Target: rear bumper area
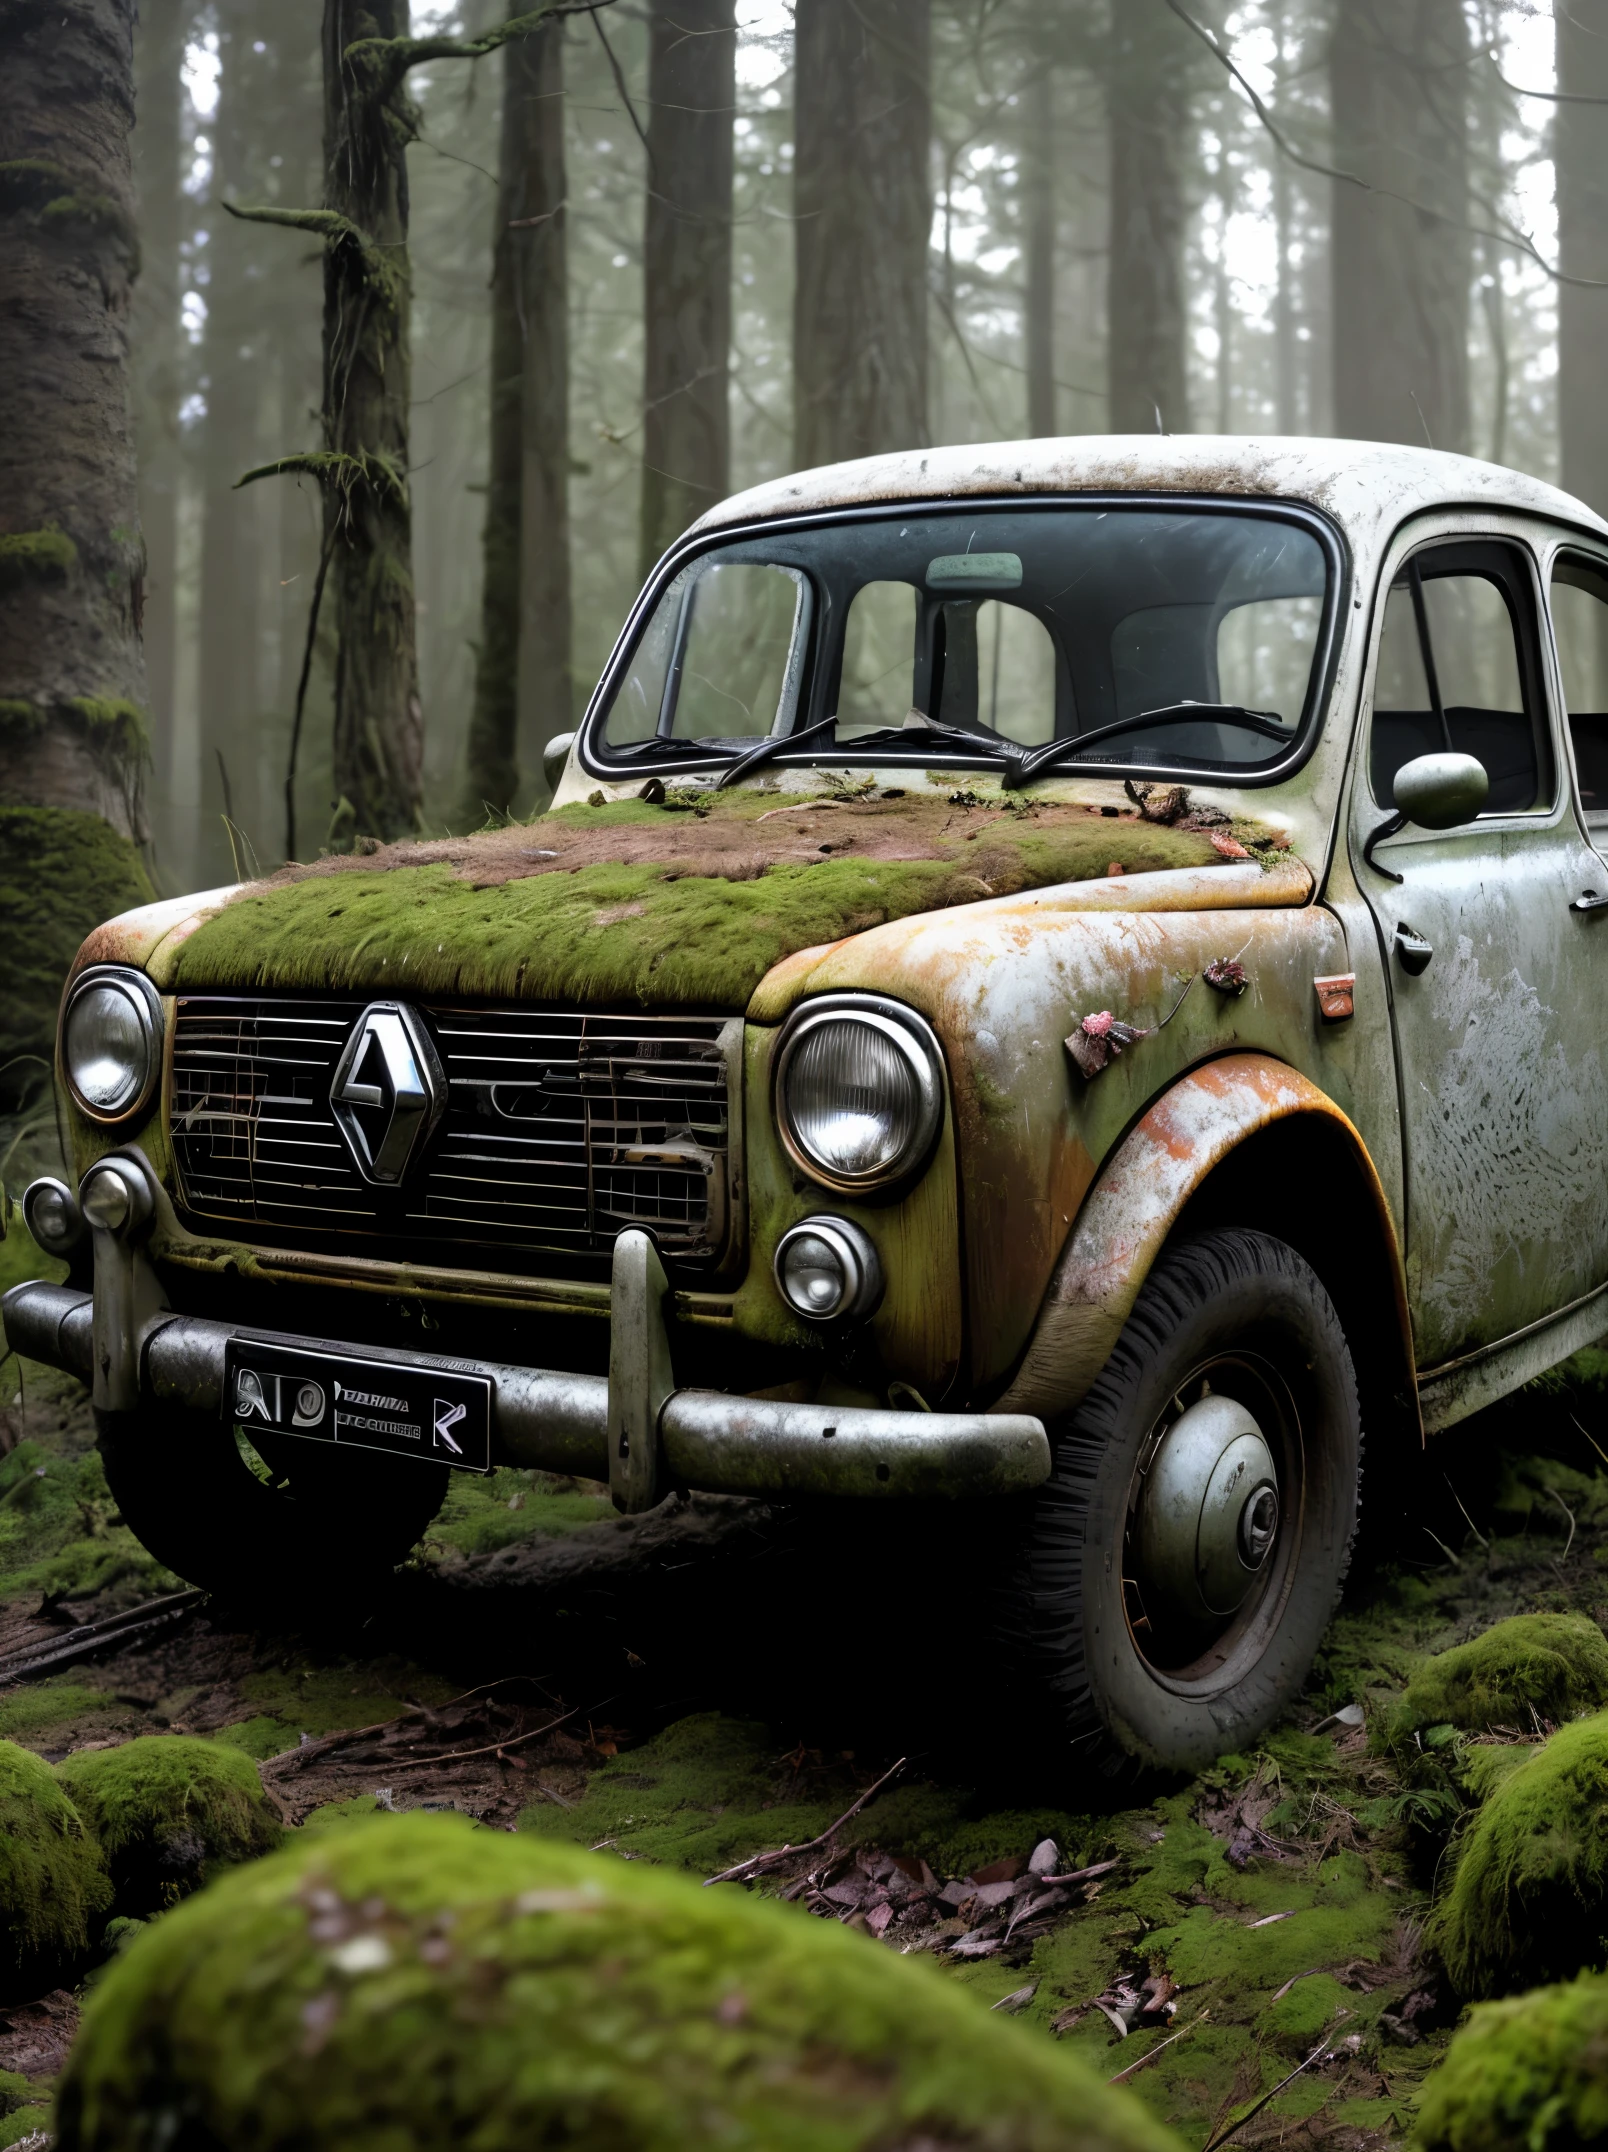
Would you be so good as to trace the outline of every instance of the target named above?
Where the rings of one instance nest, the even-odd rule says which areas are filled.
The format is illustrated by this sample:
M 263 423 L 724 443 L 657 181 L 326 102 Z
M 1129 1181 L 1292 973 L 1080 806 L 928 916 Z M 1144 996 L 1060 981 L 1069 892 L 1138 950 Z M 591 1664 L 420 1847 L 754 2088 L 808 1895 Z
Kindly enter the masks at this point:
M 102 1405 L 125 1408 L 135 1402 L 222 1415 L 226 1350 L 231 1338 L 490 1379 L 491 1423 L 494 1461 L 607 1480 L 622 1510 L 644 1510 L 673 1487 L 771 1497 L 971 1498 L 1025 1493 L 1048 1478 L 1052 1458 L 1042 1422 L 1023 1415 L 920 1413 L 780 1402 L 673 1386 L 660 1306 L 662 1275 L 644 1235 L 621 1235 L 641 1247 L 621 1249 L 616 1258 L 611 1372 L 608 1378 L 433 1356 L 259 1330 L 159 1310 L 132 1327 L 96 1318 L 95 1295 L 36 1280 L 13 1287 L 0 1302 L 11 1349 L 92 1384 Z M 125 1342 L 128 1365 L 117 1382 L 97 1363 L 113 1339 Z

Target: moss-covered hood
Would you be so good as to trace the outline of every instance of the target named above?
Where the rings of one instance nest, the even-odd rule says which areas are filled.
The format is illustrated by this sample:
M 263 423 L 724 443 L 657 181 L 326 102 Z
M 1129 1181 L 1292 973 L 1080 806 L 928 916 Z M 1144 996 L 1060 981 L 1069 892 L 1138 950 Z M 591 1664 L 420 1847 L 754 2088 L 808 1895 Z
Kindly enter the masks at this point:
M 176 918 L 176 906 L 128 916 L 90 939 L 82 960 L 143 961 L 164 988 L 197 991 L 311 987 L 741 1009 L 778 961 L 903 918 L 1064 885 L 1096 883 L 1128 909 L 1155 908 L 1179 909 L 1178 869 L 1235 882 L 1234 904 L 1292 902 L 1309 887 L 1304 871 L 1261 875 L 1257 863 L 1294 868 L 1283 832 L 1171 794 L 1134 804 L 1066 799 L 1022 806 L 999 794 L 869 793 L 803 798 L 757 790 L 569 807 L 531 822 L 459 840 L 399 844 L 358 857 L 329 858 L 206 898 Z

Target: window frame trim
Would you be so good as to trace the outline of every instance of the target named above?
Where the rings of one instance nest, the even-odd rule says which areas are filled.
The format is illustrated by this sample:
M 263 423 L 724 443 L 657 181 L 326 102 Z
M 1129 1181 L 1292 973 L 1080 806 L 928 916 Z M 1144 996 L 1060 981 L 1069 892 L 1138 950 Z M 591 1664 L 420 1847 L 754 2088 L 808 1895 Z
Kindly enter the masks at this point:
M 577 729 L 576 762 L 588 778 L 613 784 L 719 773 L 731 766 L 727 757 L 704 750 L 677 760 L 665 754 L 637 762 L 611 759 L 601 736 L 611 704 L 663 592 L 697 557 L 723 546 L 850 523 L 1006 511 L 1034 513 L 1069 509 L 1242 515 L 1294 524 L 1314 538 L 1324 553 L 1327 575 L 1319 637 L 1293 751 L 1271 764 L 1248 769 L 1216 764 L 1135 764 L 1130 761 L 1076 761 L 1056 766 L 1047 779 L 1142 779 L 1261 790 L 1286 782 L 1308 763 L 1328 729 L 1355 574 L 1353 556 L 1343 531 L 1328 515 L 1306 503 L 1275 497 L 1251 499 L 1206 493 L 1101 491 L 887 500 L 819 510 L 802 515 L 761 518 L 688 534 L 663 557 L 633 603 Z M 905 753 L 885 747 L 865 754 L 849 743 L 834 748 L 828 762 L 812 751 L 767 756 L 766 768 L 990 769 L 1001 758 L 935 752 L 915 745 Z M 815 705 L 841 645 L 843 629 L 832 619 L 833 608 L 817 587 L 810 640 L 800 684 L 798 733 L 819 720 Z

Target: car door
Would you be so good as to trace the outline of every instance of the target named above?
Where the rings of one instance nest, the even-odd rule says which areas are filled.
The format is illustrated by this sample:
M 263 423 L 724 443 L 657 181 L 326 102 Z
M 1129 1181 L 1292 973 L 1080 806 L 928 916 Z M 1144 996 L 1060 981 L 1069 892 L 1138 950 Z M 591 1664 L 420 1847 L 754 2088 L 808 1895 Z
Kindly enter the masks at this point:
M 1349 824 L 1354 872 L 1374 915 L 1386 961 L 1402 1115 L 1408 1287 L 1420 1367 L 1426 1373 L 1489 1346 L 1564 1307 L 1608 1277 L 1608 1099 L 1601 1012 L 1608 1003 L 1608 922 L 1576 907 L 1588 892 L 1608 889 L 1608 876 L 1577 820 L 1552 687 L 1536 557 L 1517 533 L 1486 527 L 1399 542 L 1384 585 Z M 1475 754 L 1491 778 L 1487 809 L 1470 825 L 1441 833 L 1409 826 L 1380 838 L 1394 804 L 1394 773 L 1415 755 L 1446 750 Z

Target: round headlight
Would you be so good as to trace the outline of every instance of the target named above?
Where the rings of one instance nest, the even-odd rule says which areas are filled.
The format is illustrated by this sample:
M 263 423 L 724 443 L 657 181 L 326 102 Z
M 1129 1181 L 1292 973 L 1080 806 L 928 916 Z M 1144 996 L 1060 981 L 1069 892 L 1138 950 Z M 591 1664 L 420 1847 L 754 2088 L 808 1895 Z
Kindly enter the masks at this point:
M 774 1264 L 777 1281 L 784 1298 L 797 1315 L 816 1322 L 862 1317 L 873 1312 L 883 1293 L 883 1276 L 876 1248 L 865 1231 L 848 1220 L 813 1216 L 792 1227 L 778 1243 Z
M 79 1105 L 96 1120 L 112 1121 L 124 1118 L 146 1103 L 158 1072 L 161 1007 L 151 983 L 138 973 L 109 969 L 85 973 L 70 991 L 63 1018 L 62 1057 L 68 1082 Z
M 941 1123 L 943 1098 L 939 1047 L 927 1024 L 898 1004 L 830 998 L 800 1009 L 786 1027 L 777 1060 L 777 1117 L 783 1141 L 796 1162 L 810 1177 L 845 1193 L 863 1192 L 899 1181 L 925 1162 Z

